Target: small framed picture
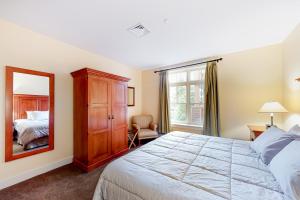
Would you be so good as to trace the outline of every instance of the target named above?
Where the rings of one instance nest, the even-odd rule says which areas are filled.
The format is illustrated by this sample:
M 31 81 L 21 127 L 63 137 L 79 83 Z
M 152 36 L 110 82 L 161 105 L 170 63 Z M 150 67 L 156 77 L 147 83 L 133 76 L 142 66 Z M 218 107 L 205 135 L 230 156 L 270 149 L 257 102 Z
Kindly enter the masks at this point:
M 135 106 L 135 88 L 133 87 L 128 87 L 128 106 Z

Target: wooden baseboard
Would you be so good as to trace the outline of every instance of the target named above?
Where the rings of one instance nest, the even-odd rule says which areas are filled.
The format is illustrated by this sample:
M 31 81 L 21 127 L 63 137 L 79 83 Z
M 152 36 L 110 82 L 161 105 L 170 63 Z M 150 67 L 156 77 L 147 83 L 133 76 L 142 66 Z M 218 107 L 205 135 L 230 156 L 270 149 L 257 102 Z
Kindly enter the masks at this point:
M 95 169 L 108 163 L 114 159 L 123 155 L 127 153 L 129 149 L 127 148 L 111 156 L 106 158 L 106 159 L 101 160 L 89 165 L 85 163 L 84 163 L 79 160 L 75 158 L 73 160 L 73 164 L 80 169 L 85 172 L 89 172 Z

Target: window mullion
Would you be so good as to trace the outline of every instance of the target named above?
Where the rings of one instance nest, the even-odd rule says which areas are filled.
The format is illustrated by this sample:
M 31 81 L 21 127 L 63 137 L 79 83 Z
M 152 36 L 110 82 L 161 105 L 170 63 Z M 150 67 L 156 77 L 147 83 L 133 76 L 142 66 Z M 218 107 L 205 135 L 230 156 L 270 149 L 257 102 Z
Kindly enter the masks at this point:
M 186 101 L 187 105 L 186 104 L 187 116 L 187 122 L 189 125 L 191 121 L 190 110 L 190 86 L 189 82 L 188 82 L 186 83 L 187 93 L 186 99 L 187 97 Z M 188 75 L 188 81 L 189 81 L 189 73 L 187 73 Z

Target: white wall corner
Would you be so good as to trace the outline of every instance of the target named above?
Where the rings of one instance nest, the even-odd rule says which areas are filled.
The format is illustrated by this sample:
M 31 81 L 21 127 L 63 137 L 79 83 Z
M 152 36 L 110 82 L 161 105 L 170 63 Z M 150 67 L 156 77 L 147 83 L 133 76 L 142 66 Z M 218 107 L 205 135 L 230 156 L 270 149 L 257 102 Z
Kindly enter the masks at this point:
M 2 180 L 0 180 L 0 190 L 16 184 L 29 179 L 31 178 L 47 172 L 55 169 L 68 164 L 72 163 L 73 159 L 73 156 L 71 156 L 64 159 L 45 165 L 41 167 L 36 168 L 31 170 L 26 171 L 18 175 Z

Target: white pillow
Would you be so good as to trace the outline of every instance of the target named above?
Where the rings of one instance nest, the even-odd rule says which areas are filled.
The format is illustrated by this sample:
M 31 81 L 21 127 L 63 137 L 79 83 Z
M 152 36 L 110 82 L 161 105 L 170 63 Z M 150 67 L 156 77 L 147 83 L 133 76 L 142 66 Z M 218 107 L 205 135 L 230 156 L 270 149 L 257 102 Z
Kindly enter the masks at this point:
M 278 153 L 272 160 L 269 166 L 271 173 L 273 174 L 277 181 L 280 185 L 282 190 L 287 198 L 285 199 L 298 200 L 300 199 L 300 158 L 299 154 L 300 150 L 300 139 L 296 139 L 289 144 Z
M 33 118 L 32 113 L 35 111 L 26 111 L 27 117 L 27 119 L 32 120 L 33 120 Z
M 36 111 L 32 112 L 32 120 L 48 120 L 49 118 L 49 111 Z
M 277 140 L 278 139 L 286 133 L 286 132 L 278 128 L 274 127 L 270 127 L 252 142 L 251 142 L 250 146 L 253 150 L 259 154 L 261 154 L 264 150 L 265 147 L 273 141 Z
M 297 124 L 293 126 L 288 132 L 290 134 L 300 135 L 300 126 Z

